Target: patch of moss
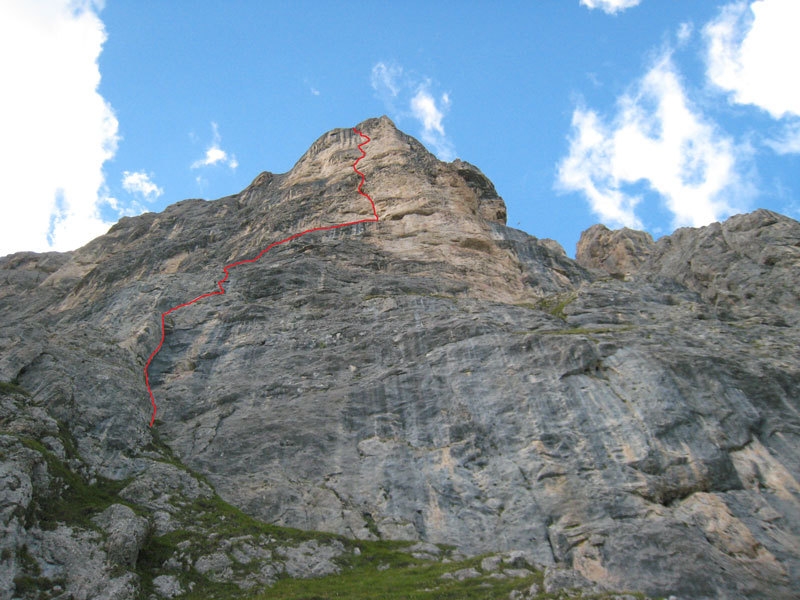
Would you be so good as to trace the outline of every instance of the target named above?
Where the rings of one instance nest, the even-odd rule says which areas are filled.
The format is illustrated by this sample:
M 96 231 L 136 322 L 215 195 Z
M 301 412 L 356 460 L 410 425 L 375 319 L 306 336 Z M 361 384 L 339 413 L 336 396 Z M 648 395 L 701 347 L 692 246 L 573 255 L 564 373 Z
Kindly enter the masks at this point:
M 37 595 L 33 597 L 39 597 L 39 593 L 42 589 L 43 585 L 47 585 L 49 581 L 35 576 L 23 575 L 19 575 L 13 578 L 15 597 L 29 597 L 32 593 Z
M 15 393 L 27 396 L 31 396 L 30 392 L 20 385 L 16 379 L 11 381 L 0 381 L 0 393 L 5 394 L 11 394 Z
M 368 531 L 377 538 L 381 540 L 382 536 L 379 530 L 375 521 L 371 513 L 365 511 L 362 515 L 366 524 Z
M 64 423 L 59 420 L 57 423 L 59 431 L 58 437 L 61 442 L 64 449 L 65 455 L 68 459 L 77 459 L 79 456 L 77 445 L 73 437 Z
M 528 309 L 531 310 L 541 310 L 540 305 L 536 303 L 524 302 L 520 302 L 522 303 L 516 303 L 515 306 Z
M 145 572 L 161 569 L 163 564 L 171 557 L 177 548 L 177 543 L 182 540 L 174 538 L 178 537 L 173 533 L 157 537 L 151 536 L 140 551 L 137 560 L 137 570 Z
M 557 318 L 566 321 L 567 316 L 564 309 L 571 303 L 577 299 L 577 294 L 573 292 L 568 293 L 551 295 L 541 299 L 536 303 L 536 308 L 548 313 Z
M 583 335 L 591 338 L 595 335 L 610 334 L 618 333 L 631 330 L 633 326 L 628 325 L 610 328 L 589 328 L 579 327 L 566 329 L 548 330 L 523 330 L 512 332 L 516 335 L 537 335 L 550 336 L 573 335 Z
M 18 558 L 23 570 L 36 577 L 42 574 L 39 566 L 35 559 L 31 555 L 26 545 L 23 545 L 18 552 Z
M 49 598 L 52 596 L 46 592 L 57 584 L 63 584 L 61 580 L 55 581 L 42 576 L 42 573 L 38 563 L 31 555 L 26 545 L 22 546 L 18 551 L 17 556 L 18 564 L 22 571 L 13 578 L 15 598 Z
M 46 461 L 49 475 L 54 480 L 48 493 L 36 495 L 31 503 L 27 518 L 29 524 L 37 523 L 42 529 L 53 529 L 60 523 L 92 529 L 96 528 L 90 518 L 112 504 L 121 502 L 117 494 L 128 484 L 129 480 L 113 481 L 97 476 L 92 484 L 85 482 L 81 476 L 70 469 L 56 456 L 37 441 L 29 438 L 21 437 L 20 441 L 27 447 L 40 453 Z
M 160 437 L 159 426 L 163 423 L 157 418 L 153 426 L 150 430 L 151 440 L 143 448 L 144 450 L 157 453 L 159 456 L 159 461 L 172 465 L 184 471 L 189 472 L 195 477 L 202 480 L 207 483 L 206 479 L 187 468 L 174 453 L 171 447 L 166 444 Z

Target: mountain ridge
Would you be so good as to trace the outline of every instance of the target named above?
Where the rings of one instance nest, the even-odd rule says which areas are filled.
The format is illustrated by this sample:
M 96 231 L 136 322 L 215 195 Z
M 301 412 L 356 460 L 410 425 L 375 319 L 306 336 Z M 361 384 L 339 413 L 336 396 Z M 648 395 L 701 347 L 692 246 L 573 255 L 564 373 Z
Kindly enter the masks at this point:
M 120 599 L 145 594 L 157 577 L 174 578 L 185 593 L 190 578 L 270 585 L 293 569 L 276 547 L 262 543 L 255 563 L 267 575 L 239 574 L 222 545 L 202 553 L 191 540 L 184 559 L 179 548 L 152 564 L 152 549 L 194 527 L 214 493 L 262 522 L 365 540 L 395 540 L 453 546 L 467 555 L 518 552 L 527 566 L 551 574 L 537 585 L 561 579 L 584 589 L 622 589 L 692 598 L 791 597 L 800 579 L 800 373 L 798 355 L 800 223 L 764 210 L 653 240 L 640 232 L 593 227 L 582 235 L 575 262 L 552 240 L 540 240 L 505 225 L 505 206 L 490 181 L 468 162 L 442 163 L 383 116 L 357 125 L 372 139 L 361 167 L 382 221 L 306 236 L 270 251 L 269 261 L 234 269 L 224 294 L 168 317 L 166 343 L 152 364 L 152 382 L 163 402 L 153 431 L 141 368 L 159 338 L 158 315 L 178 302 L 208 292 L 222 265 L 253 256 L 270 243 L 306 229 L 364 217 L 352 168 L 358 137 L 344 129 L 323 134 L 286 174 L 261 173 L 243 192 L 214 201 L 186 200 L 157 213 L 122 219 L 107 234 L 70 253 L 18 253 L 0 259 L 5 285 L 0 294 L 0 375 L 3 397 L 4 541 L 3 593 L 12 598 L 14 576 L 33 571 L 21 548 L 33 548 L 30 559 L 84 592 L 45 551 L 54 541 L 113 556 L 109 522 L 126 522 L 124 575 L 101 570 L 98 581 L 120 581 Z M 63 523 L 52 534 L 41 528 L 43 498 L 58 496 L 58 456 L 76 480 L 106 481 L 133 513 L 104 506 L 97 525 Z M 311 555 L 341 556 L 327 540 Z M 135 572 L 137 548 L 148 568 Z

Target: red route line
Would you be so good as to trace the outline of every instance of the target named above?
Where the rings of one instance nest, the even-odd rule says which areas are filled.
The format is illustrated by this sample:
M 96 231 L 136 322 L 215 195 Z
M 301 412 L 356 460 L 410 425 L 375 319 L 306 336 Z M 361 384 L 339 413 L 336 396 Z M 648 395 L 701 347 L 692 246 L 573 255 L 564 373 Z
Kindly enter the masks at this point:
M 203 299 L 217 295 L 224 295 L 226 291 L 223 285 L 229 278 L 229 269 L 245 264 L 253 263 L 259 260 L 273 248 L 291 241 L 313 232 L 332 230 L 364 223 L 380 221 L 373 199 L 361 189 L 365 182 L 365 176 L 357 167 L 358 163 L 367 155 L 362 147 L 370 142 L 372 139 L 353 126 L 353 131 L 366 140 L 357 145 L 362 155 L 356 159 L 352 166 L 353 170 L 360 176 L 360 181 L 357 187 L 357 192 L 369 200 L 371 205 L 374 217 L 350 222 L 326 226 L 317 227 L 296 233 L 284 239 L 274 242 L 260 252 L 254 258 L 241 260 L 222 267 L 225 275 L 221 280 L 217 281 L 218 290 L 200 295 L 192 300 L 175 306 L 161 314 L 161 338 L 158 345 L 151 354 L 145 364 L 144 369 L 145 382 L 150 397 L 152 408 L 152 414 L 149 427 L 153 427 L 157 412 L 157 406 L 149 379 L 149 368 L 152 362 L 163 346 L 165 339 L 165 317 L 170 314 L 180 309 L 191 305 Z

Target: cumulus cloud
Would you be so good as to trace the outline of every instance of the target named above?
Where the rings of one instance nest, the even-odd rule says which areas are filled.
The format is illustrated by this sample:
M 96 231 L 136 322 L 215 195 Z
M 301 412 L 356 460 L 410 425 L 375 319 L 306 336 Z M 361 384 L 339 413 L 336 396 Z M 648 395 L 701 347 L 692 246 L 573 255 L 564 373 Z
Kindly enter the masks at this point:
M 139 195 L 144 199 L 149 201 L 157 198 L 163 194 L 163 189 L 157 186 L 151 179 L 151 175 L 143 171 L 135 172 L 124 171 L 122 179 L 122 185 L 124 189 L 130 193 Z
M 608 14 L 615 14 L 624 10 L 635 6 L 639 4 L 642 0 L 580 0 L 580 4 L 591 9 L 599 8 Z
M 23 250 L 45 251 L 74 249 L 106 231 L 111 224 L 101 217 L 100 209 L 106 203 L 103 164 L 116 154 L 118 123 L 110 104 L 97 92 L 101 77 L 97 62 L 107 35 L 97 12 L 101 2 L 89 0 L 53 0 L 45 3 L 26 0 L 4 0 L 0 5 L 0 77 L 4 85 L 0 97 L 0 163 L 3 173 L 0 179 L 0 255 Z
M 384 103 L 388 111 L 399 118 L 410 116 L 417 120 L 421 126 L 421 137 L 424 143 L 428 145 L 441 160 L 450 161 L 456 156 L 453 146 L 447 136 L 442 122 L 450 106 L 451 101 L 448 93 L 437 94 L 431 91 L 432 83 L 428 78 L 420 78 L 406 71 L 399 65 L 380 62 L 373 66 L 371 74 L 371 84 L 377 95 Z
M 235 155 L 230 154 L 220 147 L 221 137 L 218 130 L 218 125 L 212 121 L 213 137 L 213 141 L 207 149 L 204 157 L 195 161 L 191 166 L 192 169 L 196 169 L 221 164 L 226 165 L 230 168 L 235 170 L 238 166 L 238 162 Z
M 691 105 L 669 55 L 661 57 L 630 93 L 623 95 L 618 102 L 618 112 L 607 124 L 592 110 L 577 108 L 573 115 L 569 154 L 559 163 L 557 184 L 561 189 L 584 192 L 595 214 L 612 226 L 642 227 L 635 210 L 642 198 L 630 192 L 632 185 L 643 183 L 660 196 L 673 216 L 673 226 L 701 226 L 735 212 L 734 202 L 748 189 L 738 174 L 743 151 Z
M 434 148 L 435 152 L 440 159 L 448 161 L 454 159 L 454 152 L 451 144 L 446 136 L 442 120 L 444 116 L 442 109 L 449 107 L 449 97 L 446 93 L 442 95 L 439 104 L 427 89 L 420 88 L 410 102 L 411 111 L 414 116 L 423 125 L 422 137 L 424 142 Z
M 399 65 L 391 64 L 387 64 L 383 62 L 378 62 L 373 67 L 371 73 L 371 84 L 376 93 L 383 98 L 395 98 L 399 93 L 402 86 L 401 80 L 403 73 L 403 69 Z
M 797 30 L 800 19 L 800 3 L 796 0 L 759 0 L 751 3 L 739 1 L 728 4 L 721 11 L 718 17 L 703 28 L 707 43 L 707 76 L 713 84 L 730 93 L 735 103 L 754 105 L 766 111 L 775 119 L 790 116 L 800 116 L 800 80 L 796 74 L 796 57 L 800 56 L 800 37 Z

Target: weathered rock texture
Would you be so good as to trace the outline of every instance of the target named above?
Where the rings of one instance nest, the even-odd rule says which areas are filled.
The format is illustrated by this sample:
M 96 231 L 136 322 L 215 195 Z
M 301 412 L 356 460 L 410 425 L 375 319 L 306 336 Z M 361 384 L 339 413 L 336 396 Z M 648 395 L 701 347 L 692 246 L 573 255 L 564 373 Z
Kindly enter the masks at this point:
M 505 206 L 488 179 L 466 162 L 442 163 L 383 116 L 358 125 L 372 139 L 360 164 L 382 221 L 310 235 L 273 249 L 262 261 L 233 269 L 225 296 L 214 296 L 169 316 L 167 339 L 150 372 L 159 408 L 156 430 L 179 460 L 202 474 L 223 498 L 270 523 L 339 533 L 356 538 L 395 538 L 451 544 L 468 553 L 517 550 L 551 574 L 546 586 L 561 580 L 689 598 L 792 598 L 800 585 L 800 297 L 800 223 L 764 209 L 700 229 L 682 229 L 655 242 L 645 233 L 594 226 L 583 236 L 574 262 L 557 244 L 505 227 Z M 147 426 L 150 410 L 141 367 L 159 340 L 159 313 L 213 289 L 224 264 L 254 256 L 269 243 L 308 228 L 369 217 L 371 206 L 355 192 L 358 135 L 341 128 L 322 136 L 286 175 L 263 173 L 242 193 L 212 202 L 187 200 L 158 213 L 123 219 L 106 234 L 71 254 L 16 254 L 0 260 L 0 376 L 30 390 L 28 435 L 59 452 L 58 422 L 77 440 L 75 462 L 85 475 L 130 480 L 120 495 L 144 511 L 158 536 L 182 525 L 176 506 L 208 497 L 212 490 L 189 474 L 171 477 Z M 2 465 L 16 482 L 1 484 L 3 525 L 21 545 L 30 533 L 16 515 L 47 475 L 16 441 Z M 130 516 L 104 543 L 118 563 L 131 565 L 136 553 L 116 553 L 112 540 L 137 535 L 143 524 Z M 225 552 L 195 559 L 194 568 L 230 578 L 234 563 Z M 289 565 L 314 552 L 332 566 L 334 547 L 274 551 Z M 167 596 L 181 588 L 165 574 L 158 584 Z M 267 565 L 264 582 L 278 570 Z
M 601 224 L 596 224 L 583 232 L 577 246 L 576 257 L 579 264 L 590 269 L 598 269 L 614 276 L 624 276 L 636 271 L 641 264 L 650 256 L 653 244 L 652 238 L 648 233 L 627 228 L 612 231 Z

